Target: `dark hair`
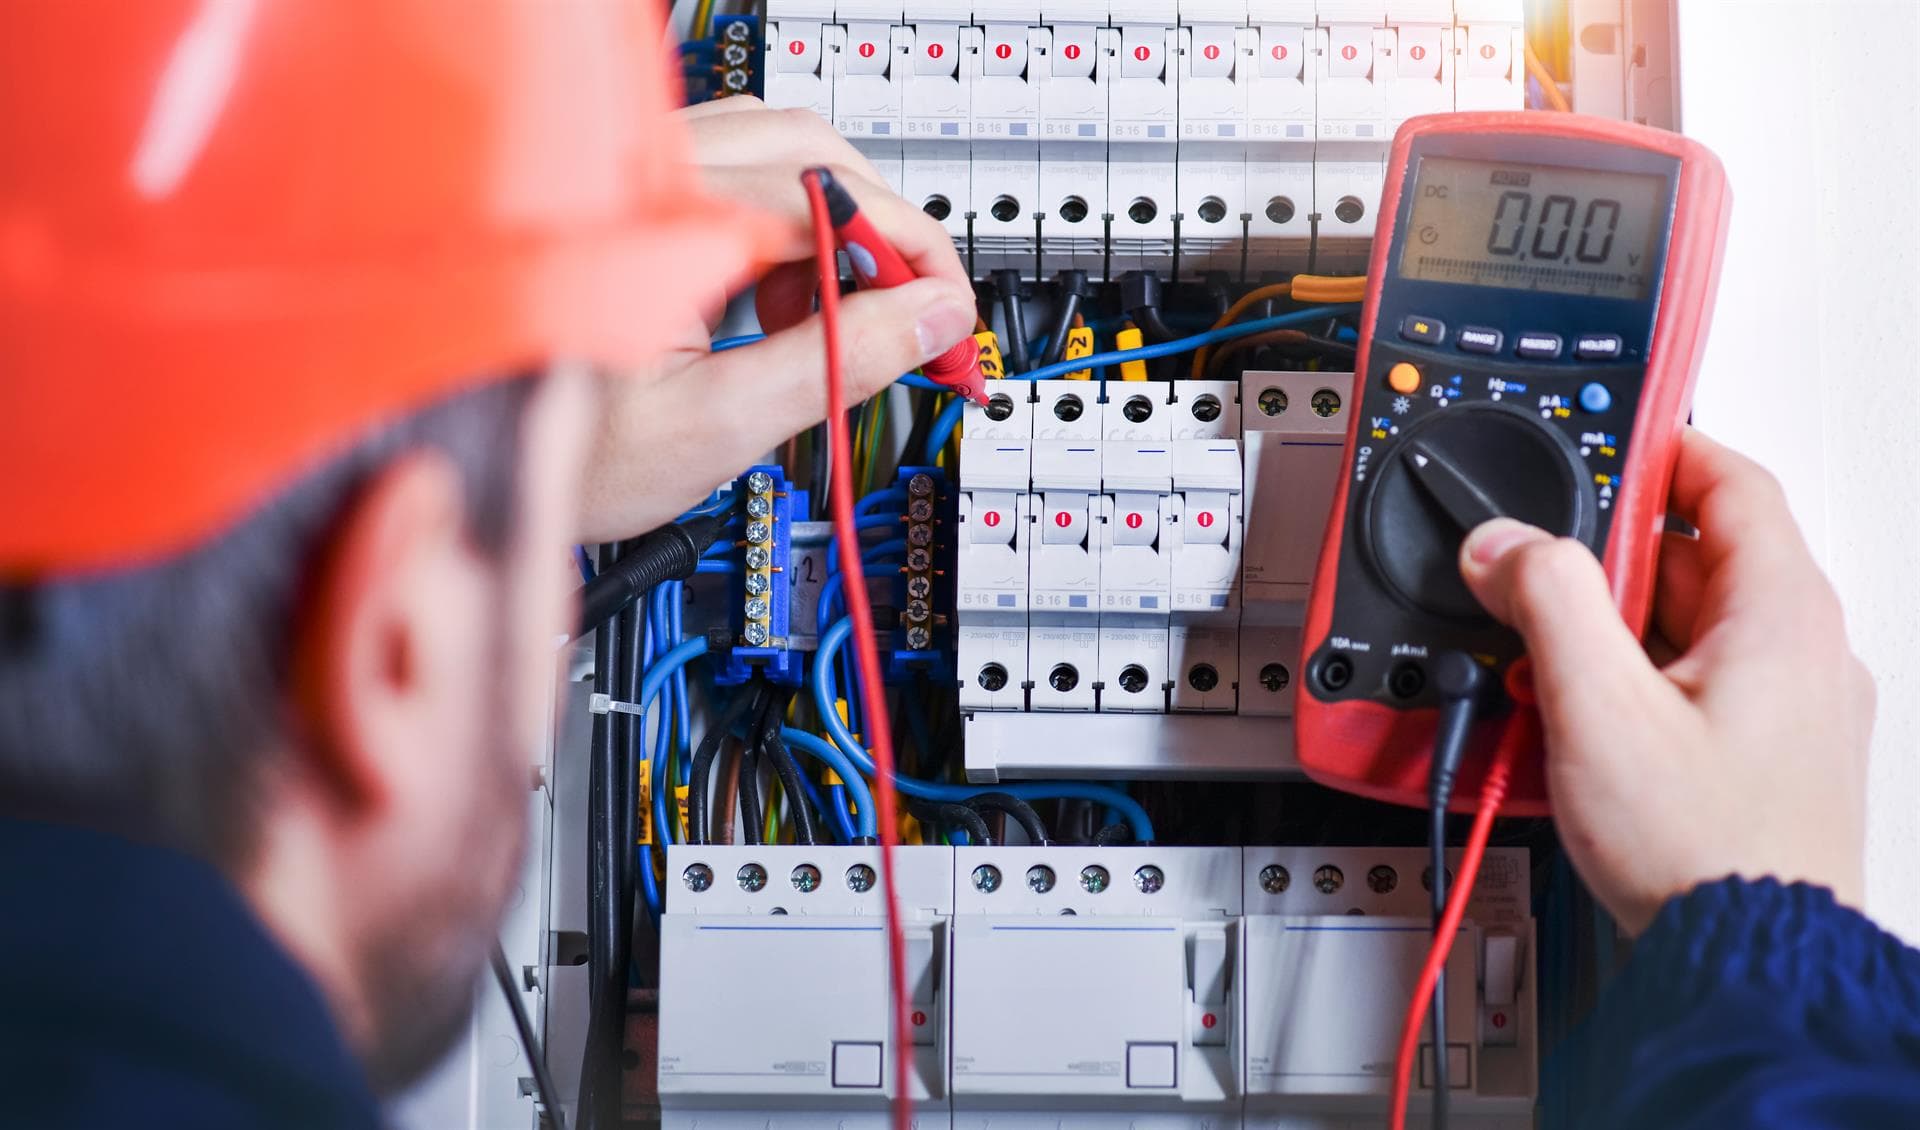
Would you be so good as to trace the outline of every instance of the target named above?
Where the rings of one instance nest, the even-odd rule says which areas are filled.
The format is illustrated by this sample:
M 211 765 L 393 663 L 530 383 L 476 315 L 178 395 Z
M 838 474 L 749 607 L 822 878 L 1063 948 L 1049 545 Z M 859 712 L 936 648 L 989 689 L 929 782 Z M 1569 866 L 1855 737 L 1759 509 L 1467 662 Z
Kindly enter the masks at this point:
M 84 823 L 170 846 L 225 864 L 239 863 L 255 839 L 259 789 L 271 769 L 265 752 L 286 733 L 286 704 L 294 626 L 311 565 L 346 506 L 382 468 L 404 452 L 430 447 L 448 456 L 465 479 L 470 537 L 483 551 L 498 557 L 512 532 L 521 422 L 537 377 L 487 383 L 385 425 L 296 482 L 228 530 L 180 556 L 137 569 L 0 589 L 0 814 Z

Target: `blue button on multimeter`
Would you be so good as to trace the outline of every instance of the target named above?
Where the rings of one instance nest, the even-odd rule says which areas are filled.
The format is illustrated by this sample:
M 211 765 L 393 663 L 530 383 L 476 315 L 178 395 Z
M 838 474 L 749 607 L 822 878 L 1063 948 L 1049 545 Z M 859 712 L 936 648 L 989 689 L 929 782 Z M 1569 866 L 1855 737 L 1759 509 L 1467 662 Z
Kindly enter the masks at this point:
M 1580 390 L 1578 396 L 1579 405 L 1584 411 L 1594 414 L 1604 413 L 1611 407 L 1612 399 L 1610 390 L 1604 385 L 1597 382 L 1585 384 Z

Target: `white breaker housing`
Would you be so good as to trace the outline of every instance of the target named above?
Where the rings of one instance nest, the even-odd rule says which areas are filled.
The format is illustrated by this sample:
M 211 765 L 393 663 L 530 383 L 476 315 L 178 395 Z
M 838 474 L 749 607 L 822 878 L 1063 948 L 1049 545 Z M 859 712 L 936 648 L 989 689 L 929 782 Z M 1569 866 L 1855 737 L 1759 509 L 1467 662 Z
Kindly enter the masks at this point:
M 1352 379 L 1349 374 L 1257 371 L 1232 381 L 1108 382 L 1066 380 L 989 382 L 990 406 L 966 406 L 961 440 L 957 660 L 970 780 L 1043 775 L 1270 776 L 1291 771 L 1291 714 L 1306 599 L 1338 473 Z
M 1376 225 L 1386 157 L 1395 129 L 1412 115 L 1460 110 L 1519 109 L 1524 103 L 1524 14 L 1521 0 L 768 0 L 766 91 L 772 105 L 807 107 L 833 122 L 908 199 L 933 213 L 972 258 L 977 273 L 1008 266 L 1031 273 L 1071 266 L 1109 274 L 1149 267 L 1193 270 L 1351 272 L 1363 270 Z
M 1427 946 L 1424 848 L 1104 848 L 1028 846 L 901 848 L 898 877 L 906 927 L 914 1050 L 911 1074 L 918 1124 L 981 1130 L 1052 1130 L 1056 1127 L 1318 1130 L 1377 1123 L 1385 1110 L 1399 1025 Z M 662 937 L 659 1085 L 666 1127 L 759 1130 L 777 1115 L 781 1126 L 881 1130 L 890 1094 L 887 966 L 875 848 L 779 846 L 672 847 Z M 1505 1130 L 1529 1125 L 1537 1070 L 1532 928 L 1526 850 L 1489 850 L 1449 968 L 1449 1008 L 1444 1045 L 1458 1126 Z M 1435 1046 L 1430 1031 L 1421 1045 L 1427 1079 Z

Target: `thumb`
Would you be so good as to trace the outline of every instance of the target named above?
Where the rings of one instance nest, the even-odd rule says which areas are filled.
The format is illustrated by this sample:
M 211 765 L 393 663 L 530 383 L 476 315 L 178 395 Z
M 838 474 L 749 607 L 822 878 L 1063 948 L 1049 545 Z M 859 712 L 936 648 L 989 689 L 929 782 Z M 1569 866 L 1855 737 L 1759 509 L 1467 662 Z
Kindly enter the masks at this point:
M 1612 727 L 1658 676 L 1636 638 L 1619 617 L 1602 564 L 1584 544 L 1508 518 L 1496 518 L 1480 525 L 1464 540 L 1458 561 L 1464 581 L 1488 612 L 1520 633 L 1532 661 L 1534 688 L 1551 741 L 1554 733 Z
M 848 399 L 863 400 L 935 357 L 972 332 L 977 315 L 971 289 L 946 278 L 926 277 L 896 287 L 862 291 L 843 297 L 840 304 L 841 352 Z M 815 351 L 801 360 L 810 367 L 818 367 L 819 314 L 809 312 L 816 290 L 810 265 L 790 264 L 762 281 L 758 298 L 759 314 L 769 334 L 795 327 L 813 331 L 788 339 L 789 348 Z

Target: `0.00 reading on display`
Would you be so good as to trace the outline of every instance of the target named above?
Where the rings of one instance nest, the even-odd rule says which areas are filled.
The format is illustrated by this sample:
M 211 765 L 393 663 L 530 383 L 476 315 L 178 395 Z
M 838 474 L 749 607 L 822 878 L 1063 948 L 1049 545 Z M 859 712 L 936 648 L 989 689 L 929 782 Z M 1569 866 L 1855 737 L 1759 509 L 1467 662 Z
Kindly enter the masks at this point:
M 1656 175 L 1427 157 L 1420 161 L 1414 187 L 1415 198 L 1399 267 L 1401 276 L 1409 279 L 1639 300 L 1647 297 L 1655 267 L 1650 261 L 1656 245 L 1666 178 Z

